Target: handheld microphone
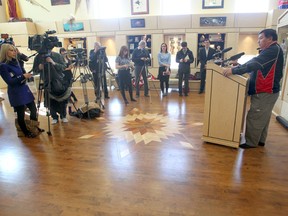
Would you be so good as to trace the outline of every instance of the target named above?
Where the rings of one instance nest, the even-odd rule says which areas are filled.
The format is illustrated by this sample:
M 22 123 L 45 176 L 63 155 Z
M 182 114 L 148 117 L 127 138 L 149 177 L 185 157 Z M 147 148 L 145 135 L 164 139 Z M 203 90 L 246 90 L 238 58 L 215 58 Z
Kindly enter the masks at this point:
M 223 61 L 224 63 L 228 61 L 233 61 L 238 59 L 242 56 L 245 55 L 245 52 L 240 52 L 242 53 L 239 53 L 235 55 L 230 57 L 230 58 Z

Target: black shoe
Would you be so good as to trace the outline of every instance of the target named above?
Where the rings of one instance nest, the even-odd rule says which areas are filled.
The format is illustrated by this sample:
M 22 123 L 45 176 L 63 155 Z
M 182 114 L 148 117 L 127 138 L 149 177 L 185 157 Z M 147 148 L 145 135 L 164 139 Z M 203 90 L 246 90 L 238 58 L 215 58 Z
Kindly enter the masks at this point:
M 183 94 L 186 96 L 188 96 L 188 94 Z
M 143 96 L 148 97 L 149 97 L 149 94 L 147 94 Z
M 129 104 L 128 100 L 126 100 L 124 101 L 126 105 Z
M 137 99 L 136 101 L 133 97 L 131 100 L 133 102 L 137 102 Z
M 39 132 L 44 132 L 45 130 L 38 127 L 37 128 Z
M 105 99 L 110 99 L 110 97 L 109 96 L 105 96 Z
M 245 143 L 244 144 L 240 144 L 239 147 L 243 149 L 256 148 L 253 146 L 251 146 Z
M 261 147 L 265 146 L 265 143 L 261 142 L 260 142 L 259 141 L 258 146 L 263 146 Z
M 198 94 L 202 94 L 203 92 L 201 89 L 198 93 Z
M 25 134 L 25 137 L 30 138 L 35 138 L 37 136 L 31 132 L 27 132 L 29 133 Z
M 181 98 L 183 96 L 181 92 L 179 95 Z

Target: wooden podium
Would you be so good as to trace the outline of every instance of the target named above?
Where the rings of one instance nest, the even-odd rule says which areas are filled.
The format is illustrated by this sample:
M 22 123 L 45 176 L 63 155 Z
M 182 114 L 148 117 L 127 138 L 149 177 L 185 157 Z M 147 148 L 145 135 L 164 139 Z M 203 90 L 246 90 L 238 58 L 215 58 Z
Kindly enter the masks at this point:
M 238 148 L 240 143 L 240 134 L 243 130 L 243 124 L 246 111 L 246 100 L 248 84 L 248 79 L 245 77 L 237 75 L 233 75 L 225 78 L 222 74 L 223 68 L 220 67 L 212 62 L 207 63 L 206 78 L 205 104 L 204 111 L 204 116 L 203 135 L 202 139 L 206 142 L 213 143 Z

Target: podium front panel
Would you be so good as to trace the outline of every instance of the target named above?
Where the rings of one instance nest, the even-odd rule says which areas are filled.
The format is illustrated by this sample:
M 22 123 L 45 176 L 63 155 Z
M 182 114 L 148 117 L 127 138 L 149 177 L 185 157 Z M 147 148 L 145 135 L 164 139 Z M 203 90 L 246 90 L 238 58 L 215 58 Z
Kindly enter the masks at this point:
M 205 105 L 204 110 L 203 141 L 209 142 L 238 148 L 240 141 L 240 134 L 243 128 L 243 122 L 245 114 L 247 87 L 247 78 L 233 74 L 231 77 L 224 77 L 222 74 L 223 68 L 211 63 L 207 64 L 206 79 Z

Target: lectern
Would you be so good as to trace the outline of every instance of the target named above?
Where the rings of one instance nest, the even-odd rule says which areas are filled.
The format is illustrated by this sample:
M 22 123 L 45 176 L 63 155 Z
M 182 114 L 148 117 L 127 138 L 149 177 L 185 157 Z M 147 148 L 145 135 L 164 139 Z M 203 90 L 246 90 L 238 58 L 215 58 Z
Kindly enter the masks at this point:
M 246 103 L 248 83 L 248 79 L 245 77 L 237 75 L 233 75 L 225 78 L 222 74 L 223 68 L 220 67 L 212 62 L 207 62 L 206 79 L 205 101 L 204 112 L 204 116 L 203 135 L 202 139 L 206 142 L 238 148 L 240 143 L 240 135 L 243 130 L 243 126 L 246 109 Z

